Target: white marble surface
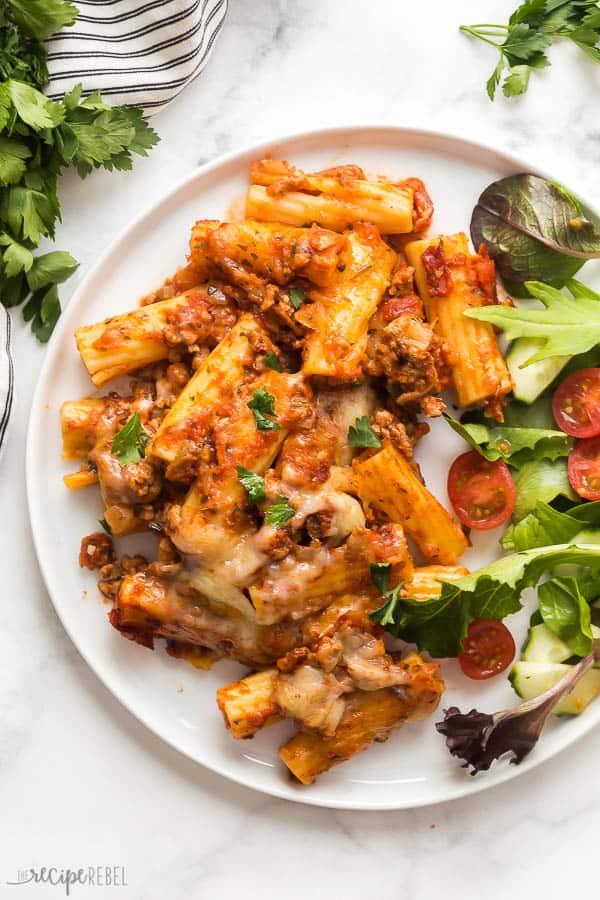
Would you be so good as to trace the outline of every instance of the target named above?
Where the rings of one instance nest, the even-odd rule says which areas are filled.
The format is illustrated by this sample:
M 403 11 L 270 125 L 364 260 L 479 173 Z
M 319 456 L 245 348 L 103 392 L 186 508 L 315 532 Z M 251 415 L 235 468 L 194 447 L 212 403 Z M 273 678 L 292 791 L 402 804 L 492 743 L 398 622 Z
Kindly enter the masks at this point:
M 233 785 L 180 757 L 150 734 L 115 701 L 88 670 L 57 621 L 40 578 L 31 541 L 25 504 L 24 447 L 29 402 L 44 353 L 14 315 L 17 403 L 0 469 L 4 641 L 0 699 L 0 896 L 63 896 L 61 887 L 5 886 L 21 868 L 47 866 L 125 865 L 128 888 L 74 888 L 71 896 L 95 898 L 103 894 L 152 900 L 246 896 L 298 898 L 322 893 L 357 898 L 376 892 L 382 900 L 428 892 L 461 899 L 555 897 L 583 889 L 594 862 L 600 818 L 600 790 L 596 779 L 600 739 L 599 730 L 539 770 L 468 800 L 405 813 L 359 813 L 322 810 L 273 800 Z M 320 126 L 376 122 L 448 129 L 525 152 L 600 203 L 600 130 L 595 121 L 600 71 L 565 45 L 552 52 L 553 67 L 535 78 L 527 98 L 489 104 L 482 86 L 495 61 L 491 49 L 470 42 L 456 31 L 462 21 L 506 19 L 514 3 L 497 0 L 435 0 L 421 7 L 396 0 L 230 0 L 230 14 L 208 69 L 155 123 L 163 143 L 130 174 L 63 179 L 64 222 L 57 243 L 81 259 L 81 269 L 62 294 L 66 300 L 92 261 L 124 223 L 199 163 L 251 142 Z

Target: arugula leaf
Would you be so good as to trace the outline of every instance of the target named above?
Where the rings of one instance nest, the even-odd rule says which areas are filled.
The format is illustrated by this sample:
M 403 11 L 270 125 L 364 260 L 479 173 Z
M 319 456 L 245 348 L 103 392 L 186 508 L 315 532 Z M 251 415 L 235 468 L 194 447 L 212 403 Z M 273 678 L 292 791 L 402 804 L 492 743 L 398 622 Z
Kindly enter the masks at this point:
M 248 499 L 251 504 L 256 504 L 265 500 L 265 485 L 264 478 L 240 465 L 237 465 L 237 473 L 238 479 L 247 493 Z
M 55 32 L 65 27 L 73 24 L 78 13 L 78 9 L 73 3 L 62 0 L 6 0 L 16 23 L 29 35 L 39 41 L 43 41 Z
M 269 506 L 266 512 L 264 521 L 266 525 L 273 525 L 278 528 L 282 528 L 295 514 L 295 510 L 290 506 L 288 498 L 278 493 L 274 503 Z
M 545 281 L 560 286 L 575 274 L 585 259 L 600 257 L 600 220 L 562 186 L 537 175 L 523 173 L 506 177 L 490 184 L 480 196 L 472 214 L 471 235 L 476 248 L 484 243 L 501 276 L 514 284 L 530 280 Z
M 266 366 L 274 371 L 281 372 L 282 368 L 278 358 L 273 351 L 269 351 L 264 355 L 263 360 Z
M 306 296 L 304 290 L 296 287 L 289 288 L 289 296 L 290 302 L 294 309 L 296 310 L 300 308 L 306 300 Z
M 381 447 L 381 442 L 369 424 L 369 417 L 366 415 L 356 418 L 354 424 L 349 426 L 347 438 L 349 446 L 365 448 L 375 448 L 377 449 Z
M 387 625 L 387 630 L 396 637 L 415 644 L 435 657 L 458 656 L 462 650 L 461 641 L 465 636 L 470 622 L 478 618 L 503 618 L 521 609 L 520 595 L 525 588 L 535 586 L 545 572 L 551 571 L 560 564 L 578 565 L 592 569 L 597 579 L 600 568 L 600 547 L 562 544 L 539 548 L 503 557 L 495 562 L 454 582 L 442 582 L 441 596 L 427 600 L 399 597 L 393 613 L 393 623 Z
M 267 414 L 277 418 L 275 411 L 275 397 L 262 387 L 253 391 L 253 399 L 247 403 L 248 408 L 252 410 L 257 430 L 280 430 L 281 426 L 272 419 L 267 418 Z
M 534 509 L 538 501 L 549 503 L 561 496 L 565 497 L 573 502 L 579 500 L 569 483 L 566 460 L 560 459 L 552 461 L 544 459 L 533 460 L 524 464 L 513 476 L 517 495 L 515 507 L 513 514 L 513 521 L 517 522 Z
M 493 324 L 502 329 L 509 340 L 519 337 L 535 338 L 543 342 L 540 350 L 532 355 L 523 365 L 525 367 L 540 360 L 560 356 L 571 356 L 591 350 L 595 345 L 600 344 L 600 295 L 578 282 L 572 281 L 567 285 L 575 300 L 553 287 L 539 282 L 527 282 L 527 287 L 533 297 L 541 301 L 545 309 L 531 308 L 491 306 L 466 310 L 464 314 L 468 317 Z
M 371 578 L 374 584 L 386 600 L 382 606 L 368 614 L 371 621 L 384 627 L 388 625 L 394 626 L 394 615 L 399 597 L 399 592 L 405 583 L 401 580 L 392 589 L 388 589 L 389 579 L 392 567 L 390 563 L 372 563 L 370 567 L 371 571 Z
M 573 654 L 583 657 L 589 653 L 592 647 L 591 615 L 589 604 L 580 591 L 578 579 L 571 577 L 555 577 L 541 585 L 538 590 L 539 611 L 546 626 L 569 647 Z
M 136 411 L 128 421 L 113 437 L 111 445 L 111 453 L 115 456 L 122 467 L 130 464 L 139 462 L 145 455 L 145 449 L 149 441 L 150 437 L 143 427 L 139 415 Z
M 476 423 L 461 423 L 445 413 L 445 419 L 451 427 L 485 458 L 491 461 L 502 459 L 517 469 L 531 460 L 548 459 L 552 460 L 568 456 L 574 442 L 563 432 L 556 430 L 498 425 L 491 427 Z

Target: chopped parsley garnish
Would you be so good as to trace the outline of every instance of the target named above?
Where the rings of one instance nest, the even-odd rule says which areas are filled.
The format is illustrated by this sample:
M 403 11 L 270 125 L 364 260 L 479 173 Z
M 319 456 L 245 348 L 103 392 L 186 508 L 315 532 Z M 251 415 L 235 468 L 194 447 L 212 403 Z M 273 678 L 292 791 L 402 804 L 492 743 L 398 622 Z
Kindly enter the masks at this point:
M 253 504 L 259 503 L 265 500 L 265 485 L 264 478 L 240 465 L 237 465 L 237 473 L 238 479 L 244 488 L 247 494 L 249 502 Z
M 265 524 L 269 525 L 273 525 L 278 528 L 282 528 L 295 515 L 295 511 L 290 505 L 287 497 L 277 493 L 274 503 L 267 509 L 265 516 Z
M 289 296 L 290 302 L 295 310 L 298 310 L 302 306 L 306 299 L 306 296 L 304 290 L 300 288 L 292 287 L 289 291 Z
M 109 535 L 112 535 L 112 531 L 109 525 L 106 520 L 105 518 L 98 520 L 100 525 L 105 532 Z
M 252 410 L 257 430 L 280 430 L 281 426 L 266 415 L 269 415 L 276 419 L 275 406 L 275 397 L 262 387 L 253 391 L 253 399 L 246 405 Z
M 372 582 L 381 593 L 385 599 L 384 604 L 369 614 L 370 620 L 375 623 L 384 626 L 395 624 L 394 614 L 399 599 L 398 594 L 404 582 L 400 580 L 393 589 L 389 589 L 388 587 L 391 570 L 391 563 L 373 563 L 370 568 Z
M 266 366 L 271 369 L 278 372 L 282 371 L 281 363 L 276 355 L 273 351 L 270 351 L 264 355 L 263 359 Z
M 348 428 L 348 444 L 353 447 L 374 448 L 381 448 L 381 442 L 369 424 L 368 416 L 356 417 L 355 423 Z
M 145 455 L 145 449 L 150 439 L 149 435 L 143 428 L 139 414 L 135 413 L 128 421 L 115 435 L 111 444 L 111 452 L 115 456 L 122 467 L 130 464 L 139 462 Z

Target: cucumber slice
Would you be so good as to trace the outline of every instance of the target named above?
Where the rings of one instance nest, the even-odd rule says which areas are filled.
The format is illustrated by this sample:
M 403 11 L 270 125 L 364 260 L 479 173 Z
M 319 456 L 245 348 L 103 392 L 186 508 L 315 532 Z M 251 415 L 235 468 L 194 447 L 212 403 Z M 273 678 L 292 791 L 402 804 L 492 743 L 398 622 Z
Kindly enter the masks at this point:
M 516 399 L 528 404 L 533 403 L 566 365 L 572 357 L 555 357 L 543 360 L 521 369 L 521 366 L 542 347 L 543 342 L 535 339 L 519 338 L 513 342 L 506 356 L 506 363 L 513 381 L 513 393 Z
M 554 634 L 550 630 L 544 623 L 533 626 L 529 629 L 527 641 L 523 649 L 522 660 L 527 662 L 546 663 L 562 663 L 572 655 L 570 648 L 559 638 Z
M 516 693 L 522 698 L 526 700 L 536 697 L 551 687 L 564 676 L 571 666 L 565 664 L 521 661 L 513 666 L 509 678 Z M 600 694 L 600 669 L 590 669 L 582 677 L 571 692 L 558 703 L 552 713 L 557 716 L 576 715 L 582 712 L 592 700 Z

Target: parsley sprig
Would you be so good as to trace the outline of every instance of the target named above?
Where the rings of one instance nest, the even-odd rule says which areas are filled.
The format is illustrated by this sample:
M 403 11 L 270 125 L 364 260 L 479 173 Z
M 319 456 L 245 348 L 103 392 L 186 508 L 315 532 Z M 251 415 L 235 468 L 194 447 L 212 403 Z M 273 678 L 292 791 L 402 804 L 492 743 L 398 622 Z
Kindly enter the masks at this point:
M 144 155 L 159 139 L 136 107 L 108 107 L 97 91 L 84 98 L 79 84 L 57 102 L 50 100 L 40 91 L 48 83 L 47 54 L 43 41 L 60 28 L 74 24 L 78 8 L 65 0 L 0 0 L 0 299 L 4 306 L 11 307 L 24 303 L 23 315 L 40 341 L 48 341 L 61 310 L 56 286 L 71 276 L 79 265 L 68 252 L 56 251 L 33 255 L 41 240 L 46 237 L 54 239 L 56 223 L 62 219 L 57 190 L 58 178 L 67 167 L 74 167 L 82 178 L 96 168 L 127 170 L 132 168 L 132 154 Z
M 354 424 L 349 426 L 348 433 L 348 444 L 353 447 L 369 448 L 373 448 L 377 449 L 381 447 L 381 442 L 376 434 L 370 426 L 368 416 L 364 415 L 356 418 Z
M 387 629 L 391 631 L 395 624 L 395 613 L 399 598 L 399 593 L 404 583 L 401 579 L 391 590 L 388 586 L 392 567 L 391 563 L 372 563 L 370 567 L 371 571 L 371 578 L 375 586 L 385 598 L 385 602 L 378 608 L 369 614 L 370 621 L 383 626 L 392 626 Z
M 282 528 L 295 514 L 295 510 L 290 506 L 288 498 L 282 494 L 277 494 L 274 503 L 270 505 L 265 514 L 265 524 L 269 525 L 273 525 L 278 528 Z
M 138 462 L 145 456 L 145 449 L 149 441 L 150 437 L 143 427 L 138 413 L 134 413 L 128 421 L 114 436 L 111 445 L 111 452 L 117 459 L 121 467 Z
M 274 419 L 278 418 L 275 412 L 275 397 L 262 387 L 253 391 L 253 399 L 246 404 L 253 414 L 257 430 L 280 430 L 281 427 Z
M 459 30 L 496 48 L 500 56 L 498 63 L 486 84 L 488 95 L 492 101 L 504 74 L 502 89 L 505 96 L 514 97 L 527 91 L 531 71 L 549 66 L 550 62 L 545 51 L 558 39 L 569 39 L 593 60 L 600 63 L 600 8 L 596 0 L 526 0 L 512 14 L 507 25 L 487 24 L 462 25 Z
M 256 504 L 265 500 L 265 482 L 263 477 L 238 464 L 237 469 L 238 479 L 247 493 L 248 501 L 252 504 Z

